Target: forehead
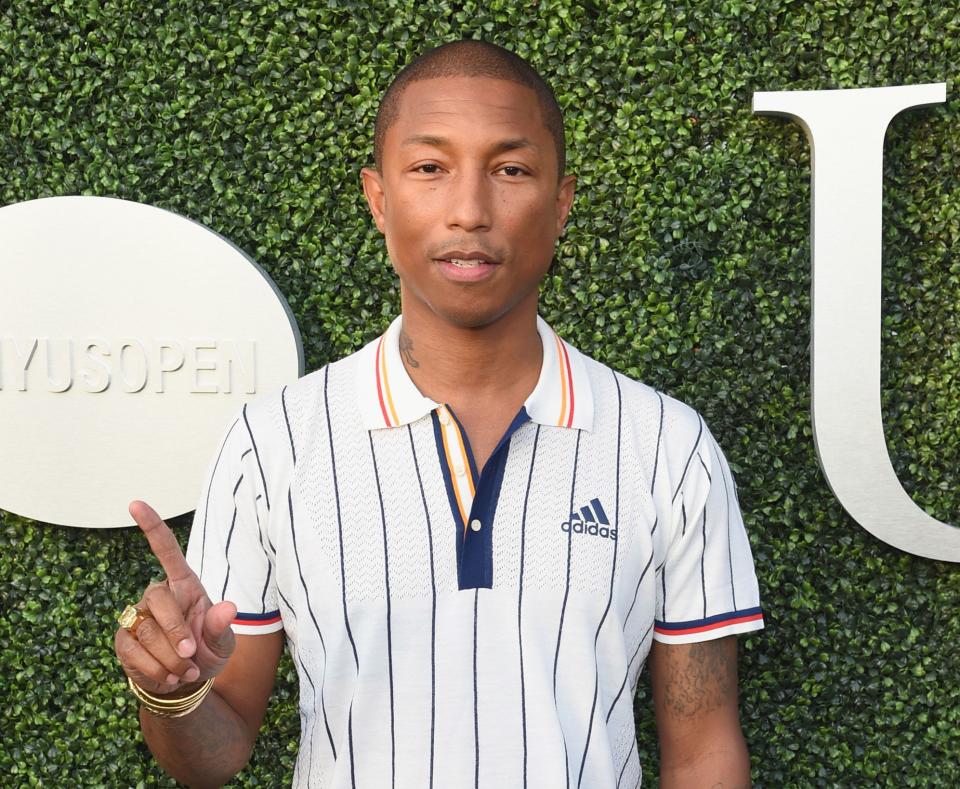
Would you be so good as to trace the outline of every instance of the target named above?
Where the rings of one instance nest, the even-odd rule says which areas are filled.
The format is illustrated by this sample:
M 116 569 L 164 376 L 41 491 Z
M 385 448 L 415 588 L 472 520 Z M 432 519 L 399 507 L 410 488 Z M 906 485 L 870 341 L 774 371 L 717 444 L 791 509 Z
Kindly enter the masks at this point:
M 507 80 L 484 77 L 455 76 L 434 78 L 412 82 L 405 87 L 399 98 L 396 117 L 386 133 L 385 148 L 396 148 L 412 135 L 433 134 L 447 136 L 456 133 L 478 139 L 506 134 L 512 136 L 520 135 L 530 138 L 550 138 L 549 132 L 544 124 L 537 94 L 527 86 Z

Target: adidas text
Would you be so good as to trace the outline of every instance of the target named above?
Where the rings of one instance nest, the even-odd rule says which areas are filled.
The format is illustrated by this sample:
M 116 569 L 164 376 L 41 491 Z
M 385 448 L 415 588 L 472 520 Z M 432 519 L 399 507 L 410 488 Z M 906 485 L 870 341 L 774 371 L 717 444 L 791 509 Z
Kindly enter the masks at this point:
M 599 524 L 595 522 L 584 522 L 580 520 L 573 520 L 572 524 L 568 521 L 561 523 L 561 530 L 564 532 L 572 532 L 578 534 L 584 534 L 617 540 L 617 530 Z

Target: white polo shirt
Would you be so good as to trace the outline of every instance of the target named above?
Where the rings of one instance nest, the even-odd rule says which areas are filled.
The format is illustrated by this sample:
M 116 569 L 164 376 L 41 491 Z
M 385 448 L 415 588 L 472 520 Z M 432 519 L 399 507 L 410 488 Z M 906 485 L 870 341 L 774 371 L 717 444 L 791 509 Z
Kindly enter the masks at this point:
M 225 435 L 195 517 L 187 557 L 214 601 L 229 599 L 238 604 L 235 632 L 254 635 L 283 628 L 300 680 L 301 740 L 293 785 L 300 787 L 402 788 L 636 787 L 641 780 L 631 699 L 652 639 L 672 644 L 703 640 L 762 628 L 757 582 L 729 468 L 702 419 L 690 408 L 579 353 L 538 319 L 544 357 L 538 383 L 482 471 L 476 467 L 466 436 L 450 408 L 424 397 L 409 378 L 399 356 L 399 317 L 383 335 L 358 352 L 244 407 Z

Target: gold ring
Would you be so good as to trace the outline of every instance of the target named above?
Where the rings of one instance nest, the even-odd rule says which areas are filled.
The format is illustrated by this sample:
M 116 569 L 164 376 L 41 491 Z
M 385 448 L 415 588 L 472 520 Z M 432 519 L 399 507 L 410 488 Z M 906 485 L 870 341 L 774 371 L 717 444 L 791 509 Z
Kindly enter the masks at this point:
M 133 605 L 127 605 L 118 618 L 119 624 L 129 632 L 135 635 L 137 627 L 146 619 L 153 618 L 151 613 L 147 610 L 142 610 L 137 608 Z

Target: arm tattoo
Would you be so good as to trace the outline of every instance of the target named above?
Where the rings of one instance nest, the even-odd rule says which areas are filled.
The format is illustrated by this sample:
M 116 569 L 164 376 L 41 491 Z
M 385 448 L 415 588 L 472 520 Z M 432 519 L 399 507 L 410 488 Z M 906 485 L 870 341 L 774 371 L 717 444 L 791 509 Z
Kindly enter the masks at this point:
M 235 753 L 238 744 L 236 727 L 224 725 L 210 715 L 209 710 L 198 710 L 195 714 L 199 720 L 194 722 L 203 725 L 192 725 L 186 733 L 180 719 L 158 719 L 158 728 L 169 730 L 173 736 L 178 736 L 180 740 L 180 747 L 184 752 L 216 765 L 223 757 L 229 757 Z
M 413 348 L 414 346 L 412 340 L 406 332 L 401 330 L 399 341 L 399 351 L 405 356 L 407 363 L 410 367 L 417 368 L 419 367 L 419 363 L 413 356 Z
M 143 733 L 148 745 L 161 767 L 180 782 L 190 785 L 223 785 L 247 763 L 253 745 L 243 721 L 213 689 L 199 708 L 183 718 L 166 719 L 151 715 L 141 707 L 140 718 Z
M 671 715 L 682 718 L 691 718 L 718 708 L 737 693 L 737 682 L 736 652 L 721 640 L 693 643 L 685 655 L 671 656 L 665 660 L 662 704 Z

